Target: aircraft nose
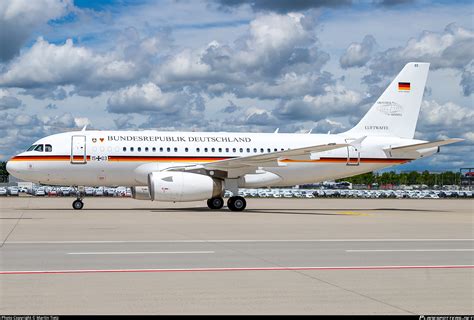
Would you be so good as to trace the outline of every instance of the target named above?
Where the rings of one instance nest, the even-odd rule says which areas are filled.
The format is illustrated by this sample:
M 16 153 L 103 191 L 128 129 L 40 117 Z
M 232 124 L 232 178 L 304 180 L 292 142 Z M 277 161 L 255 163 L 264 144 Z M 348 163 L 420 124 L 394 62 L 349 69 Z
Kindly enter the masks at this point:
M 7 161 L 6 165 L 6 169 L 9 174 L 12 175 L 13 175 L 18 172 L 18 170 L 17 166 L 15 162 L 10 160 L 11 161 Z

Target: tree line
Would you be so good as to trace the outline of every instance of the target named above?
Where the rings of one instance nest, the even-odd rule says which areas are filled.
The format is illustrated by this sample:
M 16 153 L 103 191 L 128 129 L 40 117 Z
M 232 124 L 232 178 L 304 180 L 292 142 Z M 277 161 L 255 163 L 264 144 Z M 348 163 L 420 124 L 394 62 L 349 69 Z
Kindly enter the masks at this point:
M 393 171 L 381 173 L 376 173 L 372 172 L 338 180 L 336 182 L 347 181 L 353 184 L 358 184 L 369 185 L 375 183 L 381 185 L 385 185 L 389 184 L 394 185 L 421 185 L 423 184 L 428 186 L 441 185 L 456 185 L 460 184 L 461 173 L 457 172 L 448 171 L 440 173 L 431 173 L 426 170 L 422 172 L 413 171 L 397 173 Z

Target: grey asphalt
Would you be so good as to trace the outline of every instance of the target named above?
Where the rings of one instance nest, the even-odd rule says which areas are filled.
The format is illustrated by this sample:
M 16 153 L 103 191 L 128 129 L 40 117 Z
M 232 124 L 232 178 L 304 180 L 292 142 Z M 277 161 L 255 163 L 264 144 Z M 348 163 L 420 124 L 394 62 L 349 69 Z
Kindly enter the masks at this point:
M 417 266 L 474 265 L 474 240 L 460 241 L 378 241 L 321 242 L 317 241 L 289 242 L 284 241 L 272 242 L 259 241 L 231 242 L 154 242 L 86 243 L 68 243 L 64 244 L 52 243 L 33 244 L 29 243 L 6 243 L 2 249 L 1 270 L 61 270 L 90 269 L 104 270 L 111 269 L 182 269 L 205 268 L 248 268 L 281 267 L 338 267 L 381 266 Z
M 148 314 L 455 314 L 474 314 L 474 216 L 472 200 L 368 200 L 308 199 L 249 199 L 247 212 L 210 211 L 203 207 L 204 203 L 167 204 L 121 199 L 102 198 L 86 199 L 86 208 L 80 212 L 70 209 L 71 198 L 0 198 L 0 233 L 2 244 L 0 252 L 0 313 L 113 314 L 131 313 Z M 20 271 L 59 271 L 64 272 L 27 274 Z M 88 269 L 91 273 L 66 273 Z M 5 271 L 16 271 L 20 274 L 1 274 Z M 218 271 L 200 271 L 204 269 L 223 269 Z

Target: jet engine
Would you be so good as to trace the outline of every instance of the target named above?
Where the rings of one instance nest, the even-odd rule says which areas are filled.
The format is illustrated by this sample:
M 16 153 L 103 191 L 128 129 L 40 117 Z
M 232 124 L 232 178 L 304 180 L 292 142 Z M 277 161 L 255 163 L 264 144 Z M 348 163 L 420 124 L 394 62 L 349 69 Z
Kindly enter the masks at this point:
M 149 188 L 146 186 L 137 186 L 135 187 L 131 187 L 132 197 L 133 199 L 142 200 L 151 200 L 151 197 L 149 192 Z
M 153 172 L 148 175 L 148 187 L 152 201 L 169 201 L 176 202 L 195 201 L 209 199 L 216 197 L 220 197 L 224 191 L 224 186 L 222 180 L 212 178 L 208 176 L 199 174 L 184 172 L 162 171 L 164 172 Z

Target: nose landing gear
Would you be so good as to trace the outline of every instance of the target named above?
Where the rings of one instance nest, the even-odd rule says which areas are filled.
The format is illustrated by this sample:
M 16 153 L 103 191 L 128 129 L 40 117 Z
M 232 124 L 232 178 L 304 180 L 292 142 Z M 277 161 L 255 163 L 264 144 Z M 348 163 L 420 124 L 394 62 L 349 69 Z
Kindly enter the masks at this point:
M 78 210 L 82 209 L 84 205 L 83 201 L 80 199 L 76 199 L 78 200 L 75 200 L 72 204 L 73 209 Z
M 82 200 L 84 198 L 85 194 L 84 187 L 82 186 L 76 188 L 76 196 L 77 198 L 72 204 L 73 209 L 77 210 L 81 210 L 83 208 L 84 204 Z

